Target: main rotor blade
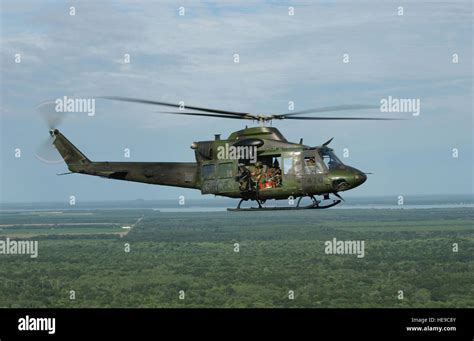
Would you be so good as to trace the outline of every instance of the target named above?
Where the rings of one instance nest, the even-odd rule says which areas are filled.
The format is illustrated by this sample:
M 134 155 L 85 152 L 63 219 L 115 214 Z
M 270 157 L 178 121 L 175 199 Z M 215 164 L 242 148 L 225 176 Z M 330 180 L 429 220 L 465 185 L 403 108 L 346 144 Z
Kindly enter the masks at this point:
M 182 115 L 199 116 L 236 119 L 261 120 L 269 121 L 276 118 L 270 116 L 265 116 L 259 117 L 255 115 L 249 114 L 245 116 L 234 116 L 215 114 L 211 114 L 188 112 L 179 112 L 157 111 L 157 113 Z M 292 117 L 287 117 L 277 118 L 275 119 L 282 119 L 305 120 L 400 120 L 395 118 L 376 118 L 368 117 L 370 118 L 358 117 L 296 117 L 290 116 Z
M 380 107 L 372 105 L 363 105 L 356 104 L 352 105 L 345 105 L 331 106 L 316 108 L 283 114 L 271 115 L 259 115 L 243 112 L 239 112 L 184 105 L 184 108 L 209 113 L 207 114 L 178 111 L 179 112 L 160 111 L 160 113 L 196 116 L 201 116 L 222 118 L 243 119 L 254 120 L 262 122 L 285 119 L 306 120 L 399 120 L 395 118 L 374 118 L 370 117 L 366 118 L 360 117 L 299 117 L 299 115 L 322 112 L 328 112 L 350 110 L 375 109 Z M 100 96 L 99 98 L 103 99 L 144 104 L 163 106 L 182 109 L 181 105 L 173 103 L 117 96 Z
M 274 115 L 274 117 L 278 119 L 278 118 L 282 117 L 286 118 L 289 116 L 314 113 L 327 112 L 341 111 L 350 110 L 375 109 L 381 108 L 379 106 L 369 105 L 363 105 L 356 104 L 352 105 L 347 105 L 329 106 L 310 109 L 303 110 L 301 111 L 291 112 L 284 114 L 278 115 Z
M 278 119 L 283 119 L 304 120 L 401 120 L 403 119 L 393 118 L 380 118 L 366 117 L 368 118 L 362 117 L 283 117 Z
M 132 98 L 128 97 L 112 96 L 102 96 L 98 98 L 111 100 L 128 102 L 145 104 L 152 105 L 168 106 L 169 107 L 180 108 L 181 105 L 173 103 L 157 101 L 148 100 Z M 249 113 L 237 112 L 215 109 L 200 107 L 190 106 L 184 105 L 185 109 L 190 109 L 200 111 L 211 113 L 216 113 L 235 116 L 246 116 L 251 114 Z
M 252 116 L 254 115 L 242 116 L 233 116 L 225 115 L 200 113 L 188 112 L 174 112 L 160 111 L 156 111 L 156 113 L 169 114 L 185 115 L 196 116 L 216 117 L 218 118 L 239 119 L 255 119 L 257 120 L 259 118 Z

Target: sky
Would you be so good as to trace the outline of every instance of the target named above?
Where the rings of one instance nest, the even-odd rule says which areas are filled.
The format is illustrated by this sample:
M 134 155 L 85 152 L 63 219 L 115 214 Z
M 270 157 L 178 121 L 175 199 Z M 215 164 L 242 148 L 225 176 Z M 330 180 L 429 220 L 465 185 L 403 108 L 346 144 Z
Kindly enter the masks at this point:
M 200 191 L 118 181 L 76 174 L 64 176 L 55 175 L 68 171 L 64 163 L 46 164 L 35 157 L 38 147 L 48 139 L 48 128 L 35 108 L 41 102 L 63 97 L 127 96 L 231 110 L 273 114 L 288 112 L 288 101 L 294 101 L 296 110 L 315 107 L 348 104 L 379 104 L 384 97 L 420 99 L 422 113 L 415 117 L 411 113 L 349 112 L 336 114 L 404 117 L 401 121 L 312 121 L 280 121 L 272 123 L 290 140 L 297 142 L 302 137 L 306 145 L 317 146 L 334 137 L 331 146 L 345 163 L 372 174 L 366 183 L 344 196 L 456 194 L 473 193 L 473 110 L 472 1 L 363 1 L 308 1 L 294 2 L 266 1 L 180 1 L 23 1 L 1 1 L 1 141 L 1 202 L 68 201 L 70 194 L 83 201 L 99 200 L 172 199 L 180 197 L 200 198 Z M 155 114 L 158 108 L 130 103 L 115 103 L 97 100 L 95 116 L 69 115 L 58 128 L 90 159 L 98 161 L 194 161 L 194 153 L 189 147 L 193 141 L 211 140 L 218 132 L 224 137 L 252 122 Z M 124 148 L 130 149 L 131 157 L 124 159 Z M 349 158 L 341 157 L 345 148 L 349 149 Z M 130 63 L 124 63 L 125 54 L 130 55 Z M 349 55 L 349 63 L 343 63 L 344 54 Z M 21 157 L 15 157 L 16 148 L 21 149 Z M 21 54 L 21 63 L 14 61 L 17 54 Z M 239 54 L 239 63 L 234 63 L 234 54 Z M 75 16 L 70 16 L 71 6 L 75 7 Z M 184 7 L 185 15 L 179 15 L 180 6 Z M 289 6 L 294 7 L 294 15 L 289 15 Z M 453 64 L 453 54 L 458 55 L 458 62 Z M 459 157 L 453 157 L 453 148 L 457 149 Z

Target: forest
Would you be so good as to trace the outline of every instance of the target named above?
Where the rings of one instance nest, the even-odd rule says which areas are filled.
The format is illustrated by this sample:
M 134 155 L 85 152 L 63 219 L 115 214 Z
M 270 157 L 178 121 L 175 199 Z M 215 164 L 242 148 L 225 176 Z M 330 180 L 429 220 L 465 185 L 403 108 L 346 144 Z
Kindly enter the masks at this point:
M 281 307 L 338 307 L 474 307 L 474 210 L 470 208 L 450 208 L 446 209 L 333 209 L 322 211 L 268 212 L 160 212 L 152 210 L 111 210 L 101 209 L 65 214 L 46 215 L 15 213 L 2 214 L 2 225 L 13 224 L 0 230 L 0 240 L 10 236 L 38 241 L 38 257 L 33 259 L 24 255 L 0 255 L 0 307 L 256 307 L 260 308 Z M 362 258 L 349 254 L 326 254 L 325 242 L 335 239 L 364 241 L 365 251 Z M 130 225 L 141 219 L 127 234 L 116 234 L 122 225 Z M 54 228 L 25 225 L 39 222 L 54 223 Z M 111 223 L 98 229 L 90 228 L 94 222 Z

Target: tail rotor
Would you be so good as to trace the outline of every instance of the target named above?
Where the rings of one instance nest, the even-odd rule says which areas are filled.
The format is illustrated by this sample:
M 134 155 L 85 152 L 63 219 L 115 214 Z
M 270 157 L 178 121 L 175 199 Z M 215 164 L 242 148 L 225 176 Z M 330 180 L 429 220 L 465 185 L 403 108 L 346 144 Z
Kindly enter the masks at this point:
M 55 101 L 47 101 L 38 105 L 36 109 L 42 117 L 46 123 L 49 129 L 50 137 L 45 140 L 39 144 L 37 149 L 35 153 L 36 158 L 42 162 L 50 164 L 54 164 L 64 162 L 57 150 L 53 145 L 55 128 L 63 121 L 65 113 L 56 111 L 56 105 Z

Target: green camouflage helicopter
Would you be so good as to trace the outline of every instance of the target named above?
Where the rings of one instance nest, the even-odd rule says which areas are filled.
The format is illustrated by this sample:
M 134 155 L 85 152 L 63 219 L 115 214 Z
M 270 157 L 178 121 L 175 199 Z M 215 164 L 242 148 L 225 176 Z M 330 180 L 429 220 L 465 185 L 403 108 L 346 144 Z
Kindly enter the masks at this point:
M 195 153 L 196 162 L 101 162 L 91 161 L 64 136 L 58 129 L 50 126 L 50 134 L 53 139 L 53 144 L 62 157 L 71 173 L 85 174 L 120 180 L 131 181 L 160 185 L 197 189 L 206 194 L 241 199 L 237 207 L 230 211 L 263 210 L 323 209 L 337 205 L 343 200 L 339 192 L 350 190 L 364 183 L 367 178 L 366 173 L 343 163 L 328 146 L 332 139 L 316 147 L 304 146 L 302 139 L 297 143 L 290 142 L 274 127 L 265 126 L 269 121 L 286 119 L 301 120 L 392 120 L 392 118 L 302 116 L 313 113 L 348 110 L 373 109 L 379 107 L 364 105 L 345 105 L 320 108 L 275 115 L 260 115 L 190 106 L 183 107 L 177 104 L 124 97 L 110 97 L 99 97 L 104 99 L 170 107 L 180 109 L 176 111 L 161 111 L 160 113 L 258 121 L 260 125 L 233 132 L 227 139 L 222 139 L 217 134 L 214 140 L 193 142 L 191 146 Z M 295 205 L 280 207 L 264 207 L 265 202 L 270 199 L 297 201 Z M 242 201 L 256 201 L 258 208 L 241 208 Z M 310 198 L 310 204 L 301 205 L 302 198 Z M 337 199 L 329 198 L 333 194 Z M 322 196 L 319 200 L 315 196 Z

